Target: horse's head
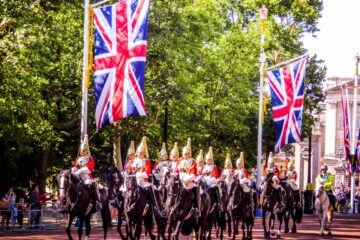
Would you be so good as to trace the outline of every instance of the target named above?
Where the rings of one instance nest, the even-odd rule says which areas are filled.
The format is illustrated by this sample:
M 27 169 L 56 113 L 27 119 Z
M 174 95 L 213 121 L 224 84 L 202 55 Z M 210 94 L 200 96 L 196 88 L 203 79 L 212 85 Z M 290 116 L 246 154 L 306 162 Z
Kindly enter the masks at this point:
M 59 201 L 60 199 L 61 204 L 65 205 L 65 199 L 66 193 L 69 187 L 70 183 L 70 170 L 64 170 L 60 172 L 57 177 L 58 185 L 59 186 L 58 191 Z
M 325 186 L 322 184 L 316 188 L 315 192 L 315 196 L 316 198 L 320 198 L 325 191 Z
M 120 171 L 117 167 L 111 166 L 113 167 L 109 167 L 106 172 L 106 182 L 110 189 L 111 188 L 115 188 L 113 187 L 119 188 L 124 182 L 123 176 L 122 176 Z
M 169 199 L 171 201 L 178 197 L 181 189 L 181 184 L 179 174 L 171 174 L 171 175 L 168 180 L 167 185 L 168 196 L 170 196 L 166 199 Z

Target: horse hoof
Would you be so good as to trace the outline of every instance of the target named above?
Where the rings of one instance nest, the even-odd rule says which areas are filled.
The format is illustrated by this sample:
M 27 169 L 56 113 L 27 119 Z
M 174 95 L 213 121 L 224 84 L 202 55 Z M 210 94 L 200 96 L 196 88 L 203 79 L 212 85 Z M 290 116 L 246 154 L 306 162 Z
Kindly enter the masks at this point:
M 277 239 L 280 239 L 282 237 L 279 235 L 277 235 Z
M 292 230 L 291 234 L 292 233 L 293 234 L 297 233 L 297 230 Z
M 285 228 L 284 233 L 288 233 L 289 231 L 289 229 L 287 228 Z
M 271 236 L 275 236 L 275 233 L 273 232 L 272 231 Z
M 332 233 L 330 232 L 328 232 L 328 236 L 332 236 Z

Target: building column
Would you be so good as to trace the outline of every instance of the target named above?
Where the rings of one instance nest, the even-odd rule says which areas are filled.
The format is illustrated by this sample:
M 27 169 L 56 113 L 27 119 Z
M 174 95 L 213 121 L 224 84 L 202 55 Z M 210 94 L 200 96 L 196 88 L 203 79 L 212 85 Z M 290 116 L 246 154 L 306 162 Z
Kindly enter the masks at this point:
M 326 135 L 325 142 L 325 159 L 327 156 L 331 157 L 335 157 L 336 150 L 335 146 L 336 142 L 336 128 L 337 130 L 336 121 L 336 102 L 327 102 L 326 110 L 325 137 Z

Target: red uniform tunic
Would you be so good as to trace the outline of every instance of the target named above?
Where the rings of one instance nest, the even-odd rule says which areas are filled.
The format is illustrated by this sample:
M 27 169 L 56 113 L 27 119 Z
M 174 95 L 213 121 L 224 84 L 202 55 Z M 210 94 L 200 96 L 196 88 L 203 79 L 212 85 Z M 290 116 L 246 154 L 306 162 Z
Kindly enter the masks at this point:
M 90 173 L 88 174 L 91 180 L 92 178 L 93 180 L 93 177 L 91 173 L 92 173 L 94 169 L 95 161 L 93 157 L 91 156 L 89 156 L 87 163 L 82 164 L 78 163 L 78 159 L 82 157 L 83 157 L 85 156 L 80 156 L 80 157 L 74 160 L 74 167 L 78 168 L 79 169 L 86 166 L 89 170 Z

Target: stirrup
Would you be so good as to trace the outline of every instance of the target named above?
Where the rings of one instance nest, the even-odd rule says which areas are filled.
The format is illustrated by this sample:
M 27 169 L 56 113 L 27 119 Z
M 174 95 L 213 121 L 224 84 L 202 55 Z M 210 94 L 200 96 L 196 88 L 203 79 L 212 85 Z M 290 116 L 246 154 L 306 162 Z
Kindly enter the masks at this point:
M 194 217 L 197 218 L 201 217 L 201 213 L 199 209 L 198 208 L 194 208 L 195 212 L 194 210 Z
M 101 210 L 103 207 L 101 203 L 100 202 L 96 202 L 96 210 Z

